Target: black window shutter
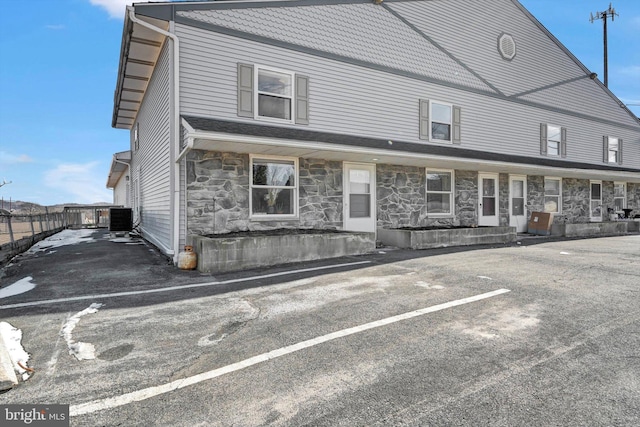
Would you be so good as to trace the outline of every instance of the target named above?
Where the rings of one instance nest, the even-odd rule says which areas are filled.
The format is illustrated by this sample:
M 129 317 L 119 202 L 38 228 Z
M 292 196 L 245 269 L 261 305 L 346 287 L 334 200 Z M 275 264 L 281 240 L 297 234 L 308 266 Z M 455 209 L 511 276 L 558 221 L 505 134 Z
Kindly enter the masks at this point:
M 562 158 L 566 158 L 567 156 L 567 132 L 566 128 L 562 127 L 561 130 L 561 142 L 560 153 Z
M 608 142 L 608 136 L 603 136 L 603 161 L 604 163 L 608 163 L 608 147 L 609 149 Z

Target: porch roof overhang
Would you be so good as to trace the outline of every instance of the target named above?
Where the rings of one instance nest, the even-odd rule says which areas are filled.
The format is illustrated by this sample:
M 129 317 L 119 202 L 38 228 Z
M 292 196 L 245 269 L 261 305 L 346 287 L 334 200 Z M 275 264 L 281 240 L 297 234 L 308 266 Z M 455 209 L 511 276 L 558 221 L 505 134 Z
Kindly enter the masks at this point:
M 119 152 L 113 155 L 112 161 L 106 186 L 108 188 L 114 188 L 119 180 L 122 176 L 126 172 L 131 161 L 132 154 L 130 150 L 127 151 Z
M 127 7 L 123 29 L 118 75 L 114 97 L 114 106 L 112 120 L 112 127 L 130 130 L 134 124 L 158 58 L 166 37 L 139 24 L 132 21 L 129 14 L 135 8 Z M 136 14 L 137 18 L 161 29 L 168 30 L 169 22 L 150 17 Z
M 285 156 L 365 163 L 401 165 L 439 169 L 451 169 L 526 175 L 542 175 L 559 177 L 631 182 L 640 183 L 640 170 L 616 166 L 581 163 L 543 157 L 530 157 L 471 150 L 449 145 L 422 144 L 393 140 L 355 136 L 247 123 L 188 116 L 183 116 L 182 124 L 187 131 L 187 145 L 179 156 L 178 161 L 191 149 L 277 156 Z

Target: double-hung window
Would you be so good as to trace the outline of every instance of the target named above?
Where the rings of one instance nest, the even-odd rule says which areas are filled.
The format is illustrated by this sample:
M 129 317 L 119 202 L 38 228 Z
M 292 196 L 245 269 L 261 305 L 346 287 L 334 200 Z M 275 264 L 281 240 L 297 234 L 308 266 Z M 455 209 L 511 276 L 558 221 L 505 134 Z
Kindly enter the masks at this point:
M 566 128 L 549 124 L 540 124 L 540 151 L 542 155 L 554 157 L 566 157 L 567 148 L 566 147 L 566 143 L 567 135 Z
M 616 164 L 622 164 L 622 139 L 608 136 L 603 137 L 603 160 L 605 163 Z
M 545 177 L 544 184 L 544 212 L 555 213 L 560 213 L 562 204 L 562 182 L 561 178 L 549 178 Z
M 301 124 L 309 124 L 309 77 L 280 69 L 257 65 L 238 63 L 238 116 L 262 120 Z
M 453 171 L 433 170 L 426 170 L 426 196 L 427 214 L 430 216 L 449 216 L 453 215 L 453 199 L 454 177 Z
M 293 218 L 297 216 L 298 184 L 298 162 L 296 158 L 265 157 L 251 156 L 250 199 L 250 210 L 252 218 L 257 219 L 275 216 L 286 218 Z
M 294 77 L 293 73 L 279 70 L 275 70 L 257 66 L 255 75 L 256 99 L 256 118 L 279 119 L 281 120 L 292 121 L 292 113 L 294 86 Z
M 622 182 L 614 182 L 614 205 L 616 213 L 622 213 L 626 206 L 626 183 Z
M 421 99 L 419 105 L 419 111 L 420 121 L 419 128 L 420 138 L 428 140 L 432 142 L 446 142 L 456 144 L 461 144 L 461 108 L 447 103 L 437 101 Z

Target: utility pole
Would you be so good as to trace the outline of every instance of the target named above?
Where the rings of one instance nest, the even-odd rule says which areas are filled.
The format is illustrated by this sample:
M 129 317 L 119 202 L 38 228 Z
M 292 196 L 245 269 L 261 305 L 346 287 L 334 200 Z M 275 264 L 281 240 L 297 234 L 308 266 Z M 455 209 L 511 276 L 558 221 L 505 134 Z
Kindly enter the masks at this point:
M 608 58 L 607 35 L 607 20 L 610 16 L 613 23 L 615 16 L 620 16 L 616 12 L 611 3 L 608 10 L 601 12 L 596 12 L 595 17 L 592 13 L 590 17 L 590 21 L 592 24 L 595 20 L 600 19 L 603 21 L 604 31 L 603 30 L 604 46 L 604 85 L 608 88 Z

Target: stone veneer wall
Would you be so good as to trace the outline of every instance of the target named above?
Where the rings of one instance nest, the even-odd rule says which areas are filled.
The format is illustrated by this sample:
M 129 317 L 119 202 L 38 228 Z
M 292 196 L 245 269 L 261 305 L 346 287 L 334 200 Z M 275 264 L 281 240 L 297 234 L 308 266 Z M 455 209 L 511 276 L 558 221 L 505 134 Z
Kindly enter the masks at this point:
M 245 154 L 193 150 L 187 156 L 187 234 L 205 235 L 239 231 L 284 228 L 342 228 L 342 163 L 322 160 L 299 159 L 299 219 L 274 221 L 249 219 L 249 155 Z
M 509 206 L 509 174 L 499 173 L 499 195 L 498 199 L 499 213 L 499 226 L 508 226 L 510 217 Z
M 627 183 L 627 207 L 634 210 L 631 215 L 640 215 L 640 184 L 632 183 Z
M 554 223 L 586 223 L 590 221 L 590 181 L 586 179 L 580 179 L 566 178 L 562 180 L 562 214 L 556 216 Z
M 477 212 L 478 196 L 477 179 L 478 173 L 474 171 L 455 171 L 455 184 L 454 204 L 455 216 L 445 218 L 437 217 L 429 217 L 426 210 L 426 176 L 425 168 L 393 165 L 377 165 L 377 226 L 388 228 L 436 226 L 440 225 L 469 226 L 477 224 Z
M 456 221 L 453 225 L 468 226 L 475 226 L 478 222 L 478 214 L 477 210 L 478 206 L 478 171 L 469 171 L 455 170 L 455 205 Z

